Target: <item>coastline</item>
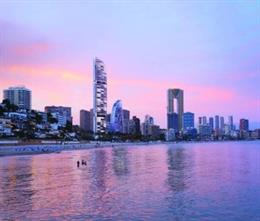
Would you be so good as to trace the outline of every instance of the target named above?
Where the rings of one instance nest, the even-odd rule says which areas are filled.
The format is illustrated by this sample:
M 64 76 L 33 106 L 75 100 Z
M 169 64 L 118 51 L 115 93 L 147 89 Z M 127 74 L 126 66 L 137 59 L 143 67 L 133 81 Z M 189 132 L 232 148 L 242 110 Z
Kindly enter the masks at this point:
M 109 147 L 125 146 L 142 145 L 149 145 L 162 143 L 164 142 L 130 142 L 126 143 L 120 142 L 122 143 L 106 142 L 98 142 L 86 143 L 66 142 L 68 143 L 60 144 L 56 144 L 58 143 L 52 144 L 43 144 L 45 143 L 40 144 L 18 145 L 12 145 L 0 146 L 0 157 L 4 156 L 19 155 L 26 155 L 39 154 L 54 153 L 58 153 L 62 151 L 81 150 Z
M 212 143 L 223 142 L 227 142 L 256 141 L 258 140 L 222 140 L 220 141 L 183 141 L 175 142 L 177 141 L 169 142 L 160 141 L 140 142 L 92 142 L 88 143 L 70 142 L 65 143 L 61 144 L 57 143 L 43 143 L 39 144 L 11 145 L 5 145 L 0 146 L 0 157 L 6 156 L 19 155 L 29 155 L 40 154 L 55 153 L 59 153 L 63 151 L 80 150 L 84 150 L 109 147 L 128 146 L 146 145 L 168 144 L 177 144 L 202 143 L 206 143 L 210 142 Z

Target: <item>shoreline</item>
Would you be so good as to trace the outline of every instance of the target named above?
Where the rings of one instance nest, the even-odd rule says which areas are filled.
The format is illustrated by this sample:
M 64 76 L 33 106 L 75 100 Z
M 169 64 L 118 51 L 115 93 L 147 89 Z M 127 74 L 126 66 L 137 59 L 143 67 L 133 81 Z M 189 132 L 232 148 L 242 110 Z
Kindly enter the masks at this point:
M 143 145 L 150 145 L 161 144 L 164 142 L 155 142 L 151 143 L 143 142 L 123 143 L 119 143 L 107 142 L 100 143 L 94 142 L 96 143 L 76 143 L 54 144 L 34 144 L 26 145 L 0 146 L 0 157 L 6 156 L 21 155 L 29 155 L 40 154 L 55 153 L 59 153 L 63 151 L 80 150 L 84 150 L 101 148 L 110 147 L 126 146 Z
M 212 142 L 210 143 L 227 142 L 238 142 L 245 141 L 243 142 L 254 141 L 260 141 L 258 140 L 223 140 L 219 141 L 183 141 L 175 142 L 177 141 L 169 142 L 158 141 L 152 142 L 153 141 L 147 142 L 126 142 L 128 143 L 123 142 L 119 143 L 107 142 L 102 142 L 82 143 L 70 142 L 62 144 L 54 143 L 48 143 L 21 145 L 12 145 L 0 146 L 0 157 L 8 156 L 21 155 L 47 154 L 48 153 L 59 153 L 63 151 L 82 150 L 86 150 L 100 148 L 110 147 L 129 146 L 137 146 L 142 145 L 149 146 L 147 145 L 169 144 L 182 144 L 203 143 L 207 143 Z

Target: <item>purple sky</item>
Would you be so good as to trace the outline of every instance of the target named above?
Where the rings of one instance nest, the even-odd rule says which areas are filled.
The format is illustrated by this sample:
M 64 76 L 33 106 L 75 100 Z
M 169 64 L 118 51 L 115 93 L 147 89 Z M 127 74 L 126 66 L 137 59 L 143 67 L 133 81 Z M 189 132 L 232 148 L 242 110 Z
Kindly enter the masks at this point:
M 92 65 L 94 56 L 101 58 L 105 63 L 108 76 L 108 109 L 110 113 L 113 103 L 118 99 L 122 99 L 123 107 L 130 110 L 132 115 L 137 115 L 143 120 L 145 114 L 151 114 L 155 119 L 155 123 L 166 126 L 166 89 L 171 88 L 184 88 L 185 104 L 185 111 L 195 112 L 196 118 L 201 115 L 211 116 L 217 114 L 226 116 L 233 114 L 236 122 L 241 118 L 250 118 L 251 128 L 260 127 L 260 15 L 260 1 L 142 1 L 65 1 L 13 1 L 1 0 L 0 5 L 0 90 L 9 86 L 24 85 L 33 91 L 33 109 L 43 110 L 46 105 L 63 105 L 72 106 L 76 124 L 78 120 L 79 110 L 92 108 Z

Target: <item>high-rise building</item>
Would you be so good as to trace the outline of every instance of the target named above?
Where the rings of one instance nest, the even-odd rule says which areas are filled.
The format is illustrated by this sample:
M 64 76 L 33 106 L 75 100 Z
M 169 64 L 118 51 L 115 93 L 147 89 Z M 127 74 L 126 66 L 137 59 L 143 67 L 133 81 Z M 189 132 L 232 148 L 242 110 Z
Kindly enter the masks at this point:
M 123 133 L 125 134 L 129 134 L 129 127 L 130 115 L 130 111 L 125 109 L 123 109 Z
M 30 110 L 31 108 L 31 91 L 28 89 L 22 86 L 23 87 L 9 87 L 9 88 L 4 90 L 3 93 L 3 99 L 7 99 L 9 100 L 11 104 L 15 104 L 16 105 L 21 109 L 26 109 Z
M 150 125 L 154 125 L 154 121 L 153 117 L 149 116 L 151 115 L 146 115 L 145 118 L 145 123 L 146 123 Z
M 209 124 L 212 132 L 214 129 L 214 118 L 213 117 L 209 117 Z
M 106 117 L 106 132 L 111 132 L 110 124 L 111 118 L 111 114 L 107 114 Z
M 123 109 L 123 118 L 127 120 L 131 119 L 130 118 L 130 111 L 125 109 Z
M 202 118 L 202 124 L 205 125 L 207 124 L 207 118 L 208 117 L 204 116 Z
M 202 124 L 204 125 L 199 125 L 199 126 L 198 130 L 199 128 L 199 134 L 203 137 L 207 137 L 211 136 L 212 131 L 209 124 Z
M 152 126 L 154 125 L 154 121 L 153 117 L 149 116 L 151 115 L 147 115 L 146 114 L 145 119 L 141 126 L 141 131 L 142 135 L 146 136 L 151 135 L 152 135 Z
M 147 115 L 146 114 L 145 119 L 141 126 L 141 132 L 143 136 L 148 136 L 153 139 L 156 139 L 160 137 L 160 128 L 159 126 L 154 124 L 154 119 L 150 115 Z
M 180 130 L 179 129 L 178 118 L 178 114 L 176 113 L 168 113 L 167 116 L 167 121 L 168 129 L 174 129 L 176 131 Z
M 223 131 L 224 135 L 229 136 L 231 135 L 231 130 L 232 132 L 230 125 L 229 124 L 225 124 L 224 126 L 224 130 Z
M 219 130 L 219 116 L 217 114 L 215 117 L 215 130 Z
M 217 114 L 215 117 L 215 136 L 219 136 L 220 134 L 220 126 L 219 117 Z
M 184 103 L 184 95 L 183 90 L 179 89 L 168 89 L 167 94 L 167 104 L 168 102 L 167 111 L 167 128 L 170 129 L 172 128 L 173 129 L 177 128 L 179 131 L 183 129 L 183 121 Z M 175 107 L 174 102 L 176 100 L 177 107 Z M 177 114 L 177 123 L 176 120 L 176 115 L 173 114 Z M 177 125 L 174 124 L 178 123 L 177 124 Z M 176 111 L 177 109 L 177 113 Z
M 234 130 L 233 118 L 234 117 L 230 115 L 229 117 L 228 115 L 228 125 L 229 125 L 231 130 Z
M 240 122 L 239 127 L 240 131 L 249 131 L 249 120 L 247 119 L 240 119 Z
M 140 125 L 140 119 L 135 116 L 133 116 L 133 117 L 129 122 L 129 132 L 130 134 L 139 135 L 141 134 Z
M 221 131 L 224 131 L 224 126 L 225 124 L 224 117 L 221 116 L 220 119 L 220 127 Z
M 194 113 L 189 112 L 185 112 L 183 115 L 183 126 L 184 130 L 185 130 L 189 129 L 194 128 Z
M 94 133 L 105 133 L 106 131 L 106 125 L 107 105 L 107 74 L 106 74 L 103 61 L 95 57 L 94 62 L 94 72 L 93 70 L 94 75 L 93 90 L 94 93 L 93 98 L 94 96 L 93 103 L 93 127 Z
M 111 114 L 110 121 L 109 131 L 112 132 L 118 132 L 122 133 L 123 131 L 123 113 L 122 104 L 121 100 L 118 100 L 114 103 Z
M 90 131 L 93 132 L 93 120 L 94 116 L 93 109 L 94 108 L 90 109 Z
M 202 117 L 199 117 L 198 120 L 198 124 L 200 125 L 204 124 L 203 123 Z
M 91 131 L 91 116 L 90 111 L 84 110 L 80 110 L 80 128 L 85 131 L 89 131 L 87 132 Z
M 64 126 L 68 123 L 66 122 L 72 123 L 71 107 L 55 106 L 47 106 L 45 107 L 45 111 L 46 113 L 50 113 L 58 120 L 58 124 L 61 126 Z

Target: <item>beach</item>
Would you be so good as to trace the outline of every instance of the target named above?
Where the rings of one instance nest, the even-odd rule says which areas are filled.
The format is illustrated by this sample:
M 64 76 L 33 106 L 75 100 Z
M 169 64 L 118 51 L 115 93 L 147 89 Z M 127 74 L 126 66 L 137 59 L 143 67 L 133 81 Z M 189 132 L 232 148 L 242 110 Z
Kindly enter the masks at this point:
M 46 141 L 39 144 L 34 144 L 24 145 L 16 144 L 1 145 L 0 148 L 0 156 L 16 155 L 37 154 L 51 153 L 64 151 L 77 150 L 90 149 L 97 148 L 110 147 L 121 146 L 140 145 L 157 144 L 162 142 L 87 142 L 83 143 L 77 142 L 66 142 L 62 143 L 54 141 L 52 142 L 46 142 Z

